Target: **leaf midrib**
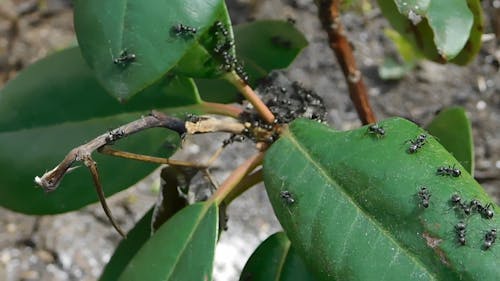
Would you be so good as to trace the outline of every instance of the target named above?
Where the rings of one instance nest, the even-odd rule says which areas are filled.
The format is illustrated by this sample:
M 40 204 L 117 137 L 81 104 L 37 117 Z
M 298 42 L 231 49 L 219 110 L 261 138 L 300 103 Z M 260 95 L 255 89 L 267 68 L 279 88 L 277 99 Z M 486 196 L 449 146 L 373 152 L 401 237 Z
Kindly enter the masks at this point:
M 402 244 L 396 239 L 374 218 L 362 208 L 345 192 L 341 185 L 337 183 L 334 179 L 329 176 L 326 167 L 320 165 L 318 161 L 314 161 L 314 159 L 307 149 L 307 148 L 302 145 L 293 133 L 289 130 L 287 134 L 282 136 L 289 139 L 290 143 L 296 148 L 298 152 L 302 154 L 304 158 L 314 166 L 322 177 L 327 181 L 331 183 L 332 186 L 337 186 L 341 188 L 337 189 L 340 191 L 349 202 L 357 208 L 359 213 L 364 214 L 364 217 L 376 227 L 386 237 L 392 242 L 405 252 L 409 259 L 413 261 L 419 267 L 423 269 L 429 276 L 435 280 L 438 278 L 431 272 L 429 272 L 422 261 L 414 255 Z

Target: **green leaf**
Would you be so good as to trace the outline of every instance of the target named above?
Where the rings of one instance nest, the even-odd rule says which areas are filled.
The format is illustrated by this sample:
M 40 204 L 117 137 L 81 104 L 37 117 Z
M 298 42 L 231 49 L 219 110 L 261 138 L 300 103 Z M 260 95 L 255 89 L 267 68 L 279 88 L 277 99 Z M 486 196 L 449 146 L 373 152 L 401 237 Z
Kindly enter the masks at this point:
M 396 117 L 380 123 L 386 134 L 382 137 L 369 133 L 367 127 L 345 132 L 336 131 L 316 122 L 305 120 L 296 120 L 266 154 L 264 165 L 264 179 L 267 191 L 276 214 L 293 245 L 321 281 L 335 278 L 341 280 L 445 280 L 496 280 L 500 273 L 500 247 L 496 244 L 488 250 L 483 249 L 485 232 L 499 226 L 498 214 L 490 220 L 483 219 L 477 212 L 466 218 L 467 228 L 467 243 L 464 247 L 458 244 L 455 225 L 464 218 L 460 208 L 452 208 L 450 197 L 457 192 L 466 203 L 475 198 L 485 205 L 492 201 L 477 182 L 465 170 L 460 177 L 440 176 L 436 173 L 438 167 L 455 165 L 463 171 L 462 167 L 431 135 L 417 153 L 408 153 L 409 140 L 413 140 L 424 131 L 411 122 Z M 431 195 L 428 208 L 424 208 L 418 194 L 424 185 Z M 498 213 L 500 209 L 494 204 L 492 208 Z
M 259 245 L 245 265 L 240 277 L 240 281 L 245 281 L 249 280 L 256 281 L 290 281 L 295 280 L 299 281 L 316 280 L 306 267 L 302 259 L 297 253 L 286 236 L 284 232 L 279 232 L 272 235 Z
M 48 214 L 59 213 L 77 209 L 97 201 L 90 174 L 86 168 L 80 168 L 67 175 L 56 192 L 46 194 L 34 186 L 33 179 L 58 164 L 71 149 L 92 139 L 108 130 L 138 118 L 148 110 L 199 103 L 198 92 L 191 79 L 177 77 L 173 77 L 156 84 L 125 105 L 121 105 L 101 88 L 82 58 L 78 48 L 72 48 L 55 54 L 34 64 L 23 71 L 0 91 L 0 168 L 3 173 L 0 189 L 0 205 L 19 212 L 35 214 Z M 156 165 L 96 155 L 102 182 L 106 195 L 111 195 L 128 187 L 152 172 Z M 179 136 L 165 129 L 152 129 L 116 143 L 117 148 L 133 152 L 167 157 L 179 146 Z M 174 145 L 164 146 L 163 143 L 166 138 Z
M 245 68 L 249 75 L 254 81 L 265 76 L 272 70 L 286 68 L 308 44 L 303 34 L 292 24 L 286 21 L 272 20 L 263 20 L 239 25 L 234 28 L 237 55 L 245 62 Z
M 244 66 L 250 78 L 250 84 L 255 86 L 258 80 L 268 75 L 272 70 L 281 69 L 288 67 L 308 44 L 303 34 L 292 24 L 286 21 L 272 20 L 262 20 L 238 25 L 233 27 L 237 55 L 244 62 Z M 233 102 L 238 96 L 238 92 L 230 83 L 223 79 L 196 79 L 196 83 L 204 100 L 220 102 Z
M 152 233 L 151 228 L 151 222 L 153 211 L 151 208 L 137 223 L 132 230 L 129 231 L 126 238 L 121 241 L 107 265 L 105 267 L 98 281 L 115 281 L 120 275 L 129 262 L 150 237 Z
M 424 55 L 429 59 L 440 62 L 449 61 L 461 54 L 453 63 L 464 64 L 469 61 L 477 53 L 480 43 L 479 37 L 482 32 L 481 13 L 478 0 L 405 0 L 383 1 L 379 0 L 378 2 L 383 14 L 390 22 L 393 27 L 400 33 L 417 49 L 421 50 Z
M 75 28 L 79 44 L 81 48 L 85 59 L 95 72 L 98 79 L 111 93 L 114 97 L 120 100 L 127 99 L 158 80 L 177 66 L 179 62 L 183 60 L 183 72 L 194 72 L 192 76 L 210 76 L 219 71 L 217 65 L 213 61 L 200 40 L 209 37 L 210 29 L 216 20 L 229 23 L 224 1 L 220 0 L 198 0 L 194 1 L 172 0 L 168 1 L 158 0 L 122 0 L 118 1 L 78 0 L 75 4 Z M 181 35 L 175 33 L 172 28 L 179 24 L 195 28 L 197 33 Z M 116 59 L 133 56 L 131 60 L 115 63 Z
M 378 67 L 378 73 L 380 77 L 381 78 L 385 80 L 396 79 L 400 79 L 410 72 L 414 65 L 412 64 L 399 63 L 395 60 L 389 57 L 385 58 L 384 59 L 383 64 Z
M 130 262 L 118 280 L 122 281 L 135 280 L 211 280 L 212 276 L 212 270 L 217 234 L 217 220 L 218 216 L 216 203 L 207 202 L 195 204 L 185 208 L 175 215 L 169 220 L 147 241 Z
M 465 111 L 462 107 L 453 107 L 442 110 L 427 126 L 428 131 L 450 152 L 471 175 L 473 175 L 474 167 L 474 149 L 471 125 Z

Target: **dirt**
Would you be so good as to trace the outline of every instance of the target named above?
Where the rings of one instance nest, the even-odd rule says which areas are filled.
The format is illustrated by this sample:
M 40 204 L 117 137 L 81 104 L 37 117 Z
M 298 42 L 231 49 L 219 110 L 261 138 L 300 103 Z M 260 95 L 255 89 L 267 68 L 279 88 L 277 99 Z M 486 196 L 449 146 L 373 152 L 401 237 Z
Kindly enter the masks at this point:
M 359 67 L 367 84 L 372 105 L 379 119 L 395 116 L 402 116 L 424 125 L 431 120 L 437 111 L 448 106 L 460 105 L 465 108 L 472 123 L 475 144 L 476 178 L 499 203 L 500 195 L 500 78 L 499 71 L 500 49 L 499 0 L 482 1 L 486 14 L 485 41 L 479 55 L 470 65 L 463 67 L 423 62 L 411 73 L 398 81 L 385 81 L 378 78 L 377 67 L 386 55 L 395 56 L 394 46 L 382 33 L 388 25 L 376 8 L 365 14 L 349 11 L 341 17 L 355 50 Z M 0 208 L 0 280 L 96 280 L 121 238 L 110 226 L 99 206 L 92 205 L 75 212 L 61 215 L 36 217 L 19 214 Z M 346 84 L 318 22 L 316 8 L 312 0 L 269 1 L 255 0 L 229 1 L 231 17 L 235 23 L 267 18 L 279 19 L 294 18 L 297 26 L 307 37 L 309 45 L 291 67 L 284 72 L 287 77 L 313 89 L 325 99 L 328 110 L 328 124 L 342 130 L 358 127 L 360 123 L 348 97 Z M 15 76 L 18 71 L 55 50 L 75 44 L 70 1 L 56 0 L 37 1 L 5 0 L 0 3 L 0 85 Z M 229 230 L 223 234 L 216 251 L 215 280 L 237 280 L 238 273 L 255 247 L 268 236 L 280 229 L 262 186 L 258 186 L 237 199 L 229 208 Z M 157 173 L 146 181 L 110 198 L 111 207 L 123 228 L 130 229 L 156 199 Z M 250 153 L 247 144 L 236 144 L 216 162 L 212 171 L 218 183 Z M 189 139 L 179 157 L 195 159 L 210 157 L 205 151 L 214 151 L 226 136 L 197 137 Z

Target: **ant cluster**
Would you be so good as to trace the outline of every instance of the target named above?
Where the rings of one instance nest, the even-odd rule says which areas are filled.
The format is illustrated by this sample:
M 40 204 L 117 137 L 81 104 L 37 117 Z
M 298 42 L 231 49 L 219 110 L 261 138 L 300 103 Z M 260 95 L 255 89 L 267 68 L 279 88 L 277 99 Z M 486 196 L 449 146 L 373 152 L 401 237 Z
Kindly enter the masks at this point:
M 492 205 L 491 203 L 484 205 L 476 199 L 473 199 L 469 202 L 462 200 L 461 196 L 455 193 L 451 197 L 450 201 L 453 207 L 457 207 L 461 209 L 466 216 L 469 216 L 472 212 L 476 212 L 480 214 L 482 218 L 487 219 L 492 219 L 494 215 L 494 211 L 490 209 Z M 466 245 L 465 233 L 466 235 L 466 227 L 465 222 L 461 221 L 455 226 L 455 230 L 458 238 L 459 245 Z M 488 250 L 492 246 L 496 239 L 496 229 L 492 229 L 485 234 L 483 246 L 483 250 Z
M 188 26 L 183 24 L 177 24 L 171 27 L 171 31 L 172 35 L 179 37 L 188 38 L 192 38 L 197 33 L 197 29 L 193 27 Z
M 128 50 L 124 50 L 120 53 L 119 57 L 113 59 L 113 63 L 122 67 L 124 67 L 128 65 L 130 63 L 136 60 L 136 55 L 132 53 L 129 53 Z
M 260 95 L 265 104 L 275 116 L 274 124 L 267 124 L 254 110 L 246 110 L 240 116 L 240 120 L 245 124 L 246 129 L 242 134 L 256 142 L 261 142 L 272 143 L 277 139 L 279 135 L 276 131 L 276 124 L 287 124 L 298 118 L 306 118 L 322 122 L 326 121 L 326 110 L 322 98 L 312 91 L 303 87 L 300 83 L 296 82 L 291 83 L 288 81 L 284 82 L 285 86 L 277 83 L 278 75 L 279 74 L 275 73 L 263 80 L 256 90 Z M 278 77 L 285 79 L 284 77 Z
M 407 152 L 411 154 L 418 152 L 418 150 L 424 146 L 427 141 L 427 135 L 423 134 L 420 134 L 416 139 L 407 141 L 408 143 L 409 141 L 411 145 L 408 147 Z
M 289 191 L 283 190 L 285 191 L 280 191 L 280 196 L 285 203 L 289 205 L 291 205 L 295 203 L 295 200 L 292 195 Z
M 234 46 L 234 41 L 230 36 L 228 30 L 221 21 L 216 21 L 212 27 L 211 30 L 215 40 L 215 46 L 213 49 L 214 57 L 215 57 L 222 62 L 221 69 L 227 72 L 235 71 L 238 76 L 246 83 L 248 84 L 249 80 L 249 76 L 245 71 L 242 62 L 236 58 L 236 56 L 232 54 L 232 50 Z
M 446 167 L 442 166 L 444 167 L 439 167 L 437 170 L 437 175 L 444 176 L 460 177 L 461 173 L 460 169 L 456 168 L 454 167 L 456 166 L 451 167 L 451 166 Z

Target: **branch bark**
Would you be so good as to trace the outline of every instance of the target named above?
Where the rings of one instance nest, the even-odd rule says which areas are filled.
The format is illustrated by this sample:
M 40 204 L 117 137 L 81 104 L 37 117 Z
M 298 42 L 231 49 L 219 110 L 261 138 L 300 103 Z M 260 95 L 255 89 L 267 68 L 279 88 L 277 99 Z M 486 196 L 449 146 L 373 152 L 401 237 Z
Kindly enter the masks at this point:
M 87 143 L 73 149 L 65 157 L 55 168 L 45 173 L 40 177 L 35 177 L 35 183 L 42 187 L 46 192 L 50 192 L 56 190 L 65 174 L 72 170 L 72 166 L 75 162 L 84 161 L 89 158 L 94 151 L 106 145 L 111 144 L 120 139 L 149 128 L 162 127 L 173 130 L 182 135 L 186 133 L 185 122 L 177 118 L 171 117 L 159 112 L 153 111 L 150 115 L 141 117 L 141 119 L 133 121 L 107 133 L 101 135 Z
M 340 18 L 340 0 L 315 0 L 318 9 L 319 15 L 323 28 L 328 34 L 330 47 L 334 52 L 338 62 L 340 65 L 349 88 L 350 97 L 356 108 L 359 118 L 363 124 L 376 123 L 376 118 L 370 105 L 367 93 L 367 89 L 363 81 L 361 72 L 358 70 L 351 46 L 345 34 L 345 31 Z

